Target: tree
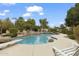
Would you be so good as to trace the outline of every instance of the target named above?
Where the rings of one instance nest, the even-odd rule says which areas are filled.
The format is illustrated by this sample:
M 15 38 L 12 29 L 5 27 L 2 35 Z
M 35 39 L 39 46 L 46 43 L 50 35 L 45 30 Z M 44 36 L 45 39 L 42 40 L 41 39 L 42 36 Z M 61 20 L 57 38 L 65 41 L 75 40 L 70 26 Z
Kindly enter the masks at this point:
M 75 37 L 77 42 L 79 43 L 79 25 L 73 28 L 74 36 Z
M 61 24 L 60 27 L 62 29 L 66 28 L 65 27 L 64 24 Z
M 14 26 L 14 25 L 10 20 L 9 18 L 4 19 L 6 20 L 2 20 L 2 25 L 1 25 L 3 33 L 4 32 L 6 32 L 6 30 L 10 30 L 8 29 Z
M 48 25 L 47 19 L 40 19 L 40 22 L 41 28 L 45 29 L 43 28 L 48 28 L 48 27 L 47 23 Z
M 26 30 L 30 29 L 28 30 L 33 30 L 33 29 L 36 25 L 35 24 L 35 20 L 30 18 L 25 22 L 25 26 Z
M 17 35 L 18 29 L 15 27 L 11 28 L 9 28 L 11 38 L 12 37 L 16 37 Z
M 49 32 L 53 32 L 54 29 L 53 28 L 49 28 L 48 30 Z
M 23 31 L 25 23 L 24 19 L 22 18 L 24 17 L 19 17 L 15 23 L 15 26 L 19 29 L 17 30 Z
M 66 25 L 71 27 L 79 25 L 79 3 L 78 3 L 74 5 L 76 6 L 71 8 L 70 8 L 67 13 L 67 15 L 65 21 Z
M 38 26 L 34 26 L 33 29 L 33 31 L 40 31 L 40 27 Z
M 2 21 L 0 19 L 0 34 L 2 34 Z
M 68 31 L 63 23 L 62 25 L 61 23 L 60 28 L 60 32 L 66 34 L 67 34 L 67 30 Z

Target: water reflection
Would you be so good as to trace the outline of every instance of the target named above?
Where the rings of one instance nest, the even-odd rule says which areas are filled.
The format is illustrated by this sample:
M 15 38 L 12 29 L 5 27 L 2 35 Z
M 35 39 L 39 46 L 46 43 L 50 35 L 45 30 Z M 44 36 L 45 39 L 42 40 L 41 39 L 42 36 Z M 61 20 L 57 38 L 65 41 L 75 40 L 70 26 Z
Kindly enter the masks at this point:
M 40 42 L 40 37 L 39 34 L 36 38 L 36 42 L 34 43 L 39 44 Z

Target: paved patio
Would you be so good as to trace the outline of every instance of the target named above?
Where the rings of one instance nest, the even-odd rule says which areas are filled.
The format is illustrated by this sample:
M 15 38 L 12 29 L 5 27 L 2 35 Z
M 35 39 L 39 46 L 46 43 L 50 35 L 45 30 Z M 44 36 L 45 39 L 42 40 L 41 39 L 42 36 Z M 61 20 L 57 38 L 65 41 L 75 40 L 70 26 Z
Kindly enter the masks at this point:
M 0 51 L 0 56 L 53 56 L 54 54 L 52 50 L 53 49 L 49 47 L 48 44 L 36 45 L 28 45 L 22 44 L 18 44 L 16 45 L 15 45 L 11 47 L 9 47 Z

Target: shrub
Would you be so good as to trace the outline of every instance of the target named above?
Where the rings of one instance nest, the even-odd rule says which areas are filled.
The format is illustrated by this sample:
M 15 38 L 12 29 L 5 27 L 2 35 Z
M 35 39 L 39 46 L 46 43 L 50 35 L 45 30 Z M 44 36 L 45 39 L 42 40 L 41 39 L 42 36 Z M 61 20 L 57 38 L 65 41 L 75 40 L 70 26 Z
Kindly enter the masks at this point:
M 12 37 L 16 37 L 17 36 L 17 32 L 18 32 L 17 28 L 11 28 L 9 29 L 10 33 L 11 38 Z
M 73 34 L 67 36 L 69 37 L 69 38 L 74 40 L 75 38 Z
M 73 28 L 74 35 L 76 39 L 76 40 L 79 44 L 79 25 Z
M 53 39 L 49 39 L 48 42 L 53 42 L 54 40 Z
M 73 34 L 73 29 L 71 27 L 69 30 L 65 28 L 66 29 L 62 29 L 61 33 L 67 34 L 67 36 L 71 39 L 75 39 L 75 38 Z
M 39 28 L 40 30 L 39 26 L 36 26 L 32 27 L 33 32 L 34 31 L 38 31 Z
M 56 28 L 50 28 L 49 27 L 48 32 L 52 32 L 56 34 L 60 32 L 56 30 L 58 29 Z
M 73 31 L 69 30 L 69 32 L 68 30 L 66 34 L 71 35 L 73 34 Z
M 61 29 L 61 33 L 66 34 L 67 33 L 67 29 L 63 28 L 65 29 Z

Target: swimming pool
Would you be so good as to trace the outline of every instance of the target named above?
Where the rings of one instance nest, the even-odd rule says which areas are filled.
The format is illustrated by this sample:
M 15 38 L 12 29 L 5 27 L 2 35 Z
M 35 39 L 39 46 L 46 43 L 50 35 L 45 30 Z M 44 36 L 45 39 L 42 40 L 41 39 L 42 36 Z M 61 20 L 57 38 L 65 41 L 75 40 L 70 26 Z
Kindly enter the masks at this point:
M 50 34 L 42 34 L 38 35 L 33 35 L 21 37 L 19 38 L 24 40 L 21 41 L 17 43 L 19 44 L 46 44 L 48 41 L 48 36 L 52 35 Z

